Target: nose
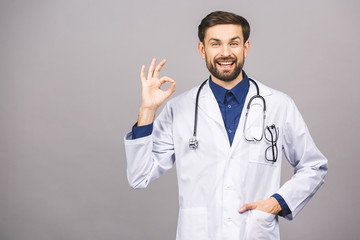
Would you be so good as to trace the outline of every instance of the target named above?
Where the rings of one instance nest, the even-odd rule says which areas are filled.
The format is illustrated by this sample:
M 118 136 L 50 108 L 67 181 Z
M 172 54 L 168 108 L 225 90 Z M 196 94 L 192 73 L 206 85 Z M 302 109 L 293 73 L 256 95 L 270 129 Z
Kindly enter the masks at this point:
M 230 55 L 230 49 L 228 45 L 227 44 L 223 44 L 222 47 L 221 55 L 226 57 Z

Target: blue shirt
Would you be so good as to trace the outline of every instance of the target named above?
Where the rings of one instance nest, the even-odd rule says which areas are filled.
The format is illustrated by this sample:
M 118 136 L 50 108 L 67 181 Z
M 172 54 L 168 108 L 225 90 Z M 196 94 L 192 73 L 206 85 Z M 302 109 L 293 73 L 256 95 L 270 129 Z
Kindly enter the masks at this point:
M 209 84 L 212 91 L 218 103 L 224 122 L 225 128 L 227 132 L 229 140 L 231 146 L 236 132 L 245 101 L 249 88 L 249 80 L 247 76 L 243 70 L 243 80 L 234 87 L 232 89 L 228 90 L 218 85 L 211 80 L 211 76 L 209 79 Z
M 249 79 L 245 72 L 242 70 L 243 76 L 243 80 L 234 87 L 232 89 L 228 90 L 218 85 L 211 80 L 211 77 L 209 77 L 209 85 L 216 99 L 220 109 L 224 122 L 225 127 L 227 132 L 230 146 L 232 144 L 236 130 L 238 126 L 240 118 L 249 88 L 250 84 Z M 153 124 L 138 127 L 136 123 L 133 127 L 132 131 L 133 139 L 135 139 L 147 136 L 151 134 L 153 129 Z M 272 195 L 279 203 L 282 209 L 278 214 L 281 216 L 285 216 L 291 213 L 290 209 L 283 198 L 278 194 L 276 193 Z

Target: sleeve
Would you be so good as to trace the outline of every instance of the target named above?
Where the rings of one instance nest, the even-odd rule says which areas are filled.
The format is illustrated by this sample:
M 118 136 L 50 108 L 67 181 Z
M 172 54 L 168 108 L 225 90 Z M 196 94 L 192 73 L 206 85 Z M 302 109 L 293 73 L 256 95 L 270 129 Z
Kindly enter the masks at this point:
M 153 123 L 147 125 L 141 126 L 137 126 L 137 123 L 135 123 L 132 129 L 132 139 L 136 139 L 151 135 L 151 134 L 153 130 Z
M 281 211 L 277 214 L 280 216 L 285 216 L 291 213 L 290 209 L 285 201 L 282 197 L 282 196 L 276 193 L 271 196 L 274 197 L 278 202 L 281 208 Z
M 290 100 L 283 131 L 283 151 L 288 161 L 294 168 L 294 174 L 292 178 L 286 182 L 284 184 L 277 192 L 285 201 L 290 209 L 291 213 L 284 216 L 286 219 L 291 220 L 298 214 L 324 182 L 324 179 L 328 169 L 328 161 L 316 146 L 303 119 L 294 102 Z
M 150 183 L 161 176 L 169 169 L 172 167 L 175 161 L 174 147 L 172 133 L 172 112 L 168 103 L 153 123 L 153 130 L 150 135 L 135 139 L 132 131 L 127 134 L 124 139 L 126 157 L 127 161 L 127 176 L 129 184 L 132 188 L 145 188 Z

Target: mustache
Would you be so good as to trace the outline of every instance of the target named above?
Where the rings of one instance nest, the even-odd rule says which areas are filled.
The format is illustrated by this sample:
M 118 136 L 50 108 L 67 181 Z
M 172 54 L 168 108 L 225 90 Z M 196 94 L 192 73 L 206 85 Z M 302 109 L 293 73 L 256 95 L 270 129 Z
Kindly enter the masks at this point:
M 236 61 L 237 59 L 238 58 L 230 57 L 218 57 L 220 58 L 216 58 L 215 61 Z

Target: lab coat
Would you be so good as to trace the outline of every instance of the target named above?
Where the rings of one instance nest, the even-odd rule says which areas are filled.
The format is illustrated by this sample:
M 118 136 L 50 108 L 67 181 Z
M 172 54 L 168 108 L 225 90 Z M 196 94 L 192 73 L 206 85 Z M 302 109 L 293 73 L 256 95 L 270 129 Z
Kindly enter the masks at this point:
M 193 132 L 196 93 L 198 86 L 168 101 L 164 108 L 154 122 L 152 135 L 137 139 L 132 139 L 132 132 L 128 133 L 124 138 L 127 161 L 127 175 L 130 186 L 134 188 L 143 188 L 163 174 L 176 163 L 179 194 L 179 212 L 176 240 L 240 240 L 279 239 L 278 216 L 257 210 L 250 210 L 239 215 L 238 210 L 245 203 L 266 199 L 275 193 L 280 194 L 289 206 L 292 213 L 284 217 L 289 220 L 293 219 L 306 204 L 323 183 L 327 168 L 327 161 L 315 145 L 304 121 L 291 98 L 284 94 L 268 87 L 257 81 L 261 95 L 266 99 L 266 113 L 265 126 L 274 125 L 280 129 L 277 143 L 279 154 L 276 162 L 270 162 L 265 159 L 265 151 L 271 144 L 263 138 L 260 142 L 250 142 L 244 139 L 244 132 L 251 134 L 262 130 L 261 122 L 263 118 L 262 105 L 255 99 L 251 106 L 252 112 L 248 119 L 244 130 L 246 107 L 251 97 L 256 94 L 256 87 L 251 83 L 244 107 L 231 147 L 218 104 L 207 82 L 201 91 L 199 101 L 197 136 L 199 147 L 195 150 L 189 150 L 189 140 Z M 294 176 L 280 187 L 280 178 L 282 157 L 281 148 L 290 164 L 294 167 Z

